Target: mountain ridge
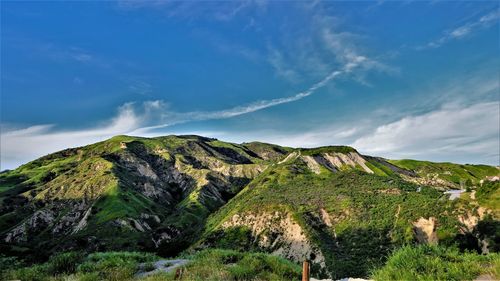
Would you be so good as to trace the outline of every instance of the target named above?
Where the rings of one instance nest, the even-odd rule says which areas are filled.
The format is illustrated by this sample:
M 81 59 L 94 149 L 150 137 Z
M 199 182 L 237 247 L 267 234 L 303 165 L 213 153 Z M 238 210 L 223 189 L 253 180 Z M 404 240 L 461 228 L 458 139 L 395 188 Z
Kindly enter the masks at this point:
M 0 248 L 9 254 L 39 256 L 43 250 L 49 253 L 75 249 L 96 250 L 146 250 L 169 256 L 206 247 L 222 247 L 265 251 L 297 261 L 306 258 L 312 259 L 315 270 L 326 276 L 344 277 L 343 273 L 352 272 L 359 276 L 366 274 L 367 268 L 356 269 L 351 265 L 358 257 L 369 260 L 368 264 L 379 265 L 381 257 L 396 246 L 412 242 L 433 243 L 432 235 L 445 243 L 464 243 L 460 235 L 473 235 L 478 247 L 487 242 L 492 250 L 496 244 L 495 235 L 474 232 L 479 221 L 491 221 L 492 225 L 498 217 L 498 183 L 493 179 L 500 177 L 499 168 L 485 165 L 467 165 L 406 160 L 391 160 L 359 154 L 354 148 L 345 146 L 330 146 L 315 148 L 293 148 L 258 142 L 236 144 L 193 135 L 146 138 L 120 135 L 91 145 L 59 151 L 0 174 Z M 441 191 L 468 187 L 467 199 L 447 200 Z M 374 234 L 380 238 L 371 242 L 365 239 Z M 352 243 L 360 245 L 373 253 L 354 247 Z M 420 204 L 430 209 L 422 211 Z M 374 223 L 363 223 L 367 218 Z

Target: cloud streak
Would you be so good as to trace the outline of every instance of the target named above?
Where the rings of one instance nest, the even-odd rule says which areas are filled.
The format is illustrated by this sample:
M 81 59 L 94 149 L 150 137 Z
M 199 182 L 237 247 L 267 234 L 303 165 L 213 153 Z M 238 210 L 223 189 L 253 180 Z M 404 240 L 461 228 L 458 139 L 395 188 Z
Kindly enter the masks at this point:
M 334 71 L 320 81 L 316 83 L 305 91 L 299 93 L 295 95 L 287 97 L 268 100 L 262 100 L 244 106 L 240 106 L 218 111 L 199 111 L 179 113 L 173 112 L 168 112 L 164 113 L 162 119 L 171 120 L 167 123 L 139 128 L 131 132 L 134 134 L 143 134 L 149 131 L 163 128 L 178 124 L 189 122 L 230 118 L 254 112 L 279 105 L 297 101 L 314 94 L 317 90 L 328 84 L 329 82 L 343 74 L 350 72 L 355 65 L 350 65 L 342 70 Z
M 452 40 L 457 40 L 465 38 L 471 34 L 479 30 L 492 26 L 500 17 L 500 11 L 496 10 L 481 17 L 475 21 L 468 22 L 465 24 L 445 32 L 443 36 L 426 44 L 427 45 L 417 47 L 416 49 L 419 50 L 431 49 L 438 48 Z
M 306 90 L 295 95 L 289 97 L 258 101 L 244 106 L 240 106 L 218 111 L 174 112 L 168 110 L 167 104 L 161 101 L 148 101 L 141 104 L 127 103 L 119 107 L 117 116 L 111 119 L 107 124 L 88 129 L 74 130 L 57 130 L 54 124 L 38 125 L 20 129 L 6 130 L 1 134 L 1 148 L 0 169 L 13 168 L 27 161 L 64 148 L 80 146 L 104 140 L 118 134 L 146 134 L 152 130 L 164 128 L 174 125 L 188 122 L 229 118 L 254 112 L 275 106 L 300 100 L 312 94 L 340 75 L 352 71 L 354 65 L 350 65 L 341 70 L 335 71 Z M 169 120 L 168 122 L 157 124 L 158 120 Z

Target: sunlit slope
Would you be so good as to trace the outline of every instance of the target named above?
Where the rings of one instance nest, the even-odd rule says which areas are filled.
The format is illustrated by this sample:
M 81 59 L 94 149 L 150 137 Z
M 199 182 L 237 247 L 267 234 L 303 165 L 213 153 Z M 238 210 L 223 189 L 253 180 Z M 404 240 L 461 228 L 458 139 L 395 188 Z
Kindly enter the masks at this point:
M 327 275 L 333 272 L 338 277 L 349 271 L 362 277 L 371 266 L 379 265 L 390 250 L 403 244 L 417 241 L 461 244 L 462 240 L 489 243 L 489 248 L 494 248 L 496 242 L 484 231 L 477 235 L 477 223 L 498 215 L 498 168 L 489 166 L 445 164 L 417 161 L 394 161 L 359 154 L 353 147 L 332 146 L 309 149 L 290 148 L 257 142 L 237 144 L 196 136 L 171 136 L 152 138 L 118 136 L 108 140 L 87 146 L 69 149 L 46 156 L 9 171 L 0 174 L 0 248 L 2 252 L 33 257 L 71 249 L 82 249 L 88 251 L 121 250 L 140 250 L 153 251 L 163 255 L 175 255 L 184 250 L 215 246 L 266 251 L 297 261 L 307 258 L 313 259 L 315 269 Z M 451 201 L 442 191 L 461 187 L 467 190 L 459 200 Z M 430 180 L 427 174 L 436 173 L 436 166 L 444 168 Z M 468 240 L 460 236 L 469 233 L 475 237 Z M 361 259 L 367 261 L 361 266 L 357 265 Z
M 212 247 L 235 248 L 241 250 L 264 250 L 299 262 L 305 259 L 312 259 L 315 271 L 336 278 L 351 276 L 367 276 L 371 268 L 382 265 L 386 257 L 396 247 L 419 242 L 464 245 L 464 234 L 474 230 L 474 225 L 469 224 L 470 230 L 463 224 L 476 219 L 486 219 L 485 223 L 495 221 L 493 210 L 484 210 L 476 200 L 459 200 L 451 201 L 440 191 L 442 184 L 436 187 L 418 184 L 419 179 L 416 172 L 378 158 L 360 156 L 354 149 L 343 147 L 328 147 L 319 149 L 297 150 L 280 162 L 273 165 L 255 179 L 231 201 L 209 218 L 204 236 L 194 248 Z M 490 247 L 498 237 L 495 233 L 486 233 L 480 237 L 489 241 Z M 484 166 L 489 171 L 489 175 L 498 173 L 495 167 Z M 337 161 L 336 157 L 345 157 L 344 161 Z M 497 182 L 492 184 L 497 191 Z M 454 165 L 455 170 L 461 165 Z
M 116 249 L 159 249 L 161 243 L 167 251 L 180 251 L 183 244 L 187 244 L 195 233 L 203 227 L 205 218 L 235 195 L 251 180 L 271 163 L 285 154 L 288 149 L 261 143 L 238 145 L 196 136 L 169 136 L 150 139 L 124 136 L 118 136 L 106 141 L 83 147 L 66 150 L 46 156 L 22 166 L 15 170 L 2 173 L 0 179 L 2 205 L 0 209 L 0 229 L 5 243 L 17 245 L 16 251 L 38 248 L 51 249 L 74 247 Z M 170 244 L 176 245 L 173 250 Z

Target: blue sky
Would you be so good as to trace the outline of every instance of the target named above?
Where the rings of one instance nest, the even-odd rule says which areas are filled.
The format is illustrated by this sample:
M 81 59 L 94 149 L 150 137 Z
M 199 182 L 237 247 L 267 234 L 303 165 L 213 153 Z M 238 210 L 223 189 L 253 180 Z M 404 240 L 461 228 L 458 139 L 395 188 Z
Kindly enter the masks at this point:
M 1 169 L 12 168 L 50 152 L 100 141 L 119 134 L 154 136 L 170 134 L 199 134 L 235 142 L 258 140 L 296 147 L 306 147 L 341 144 L 353 146 L 363 153 L 391 158 L 405 158 L 499 165 L 500 89 L 499 3 L 495 1 L 469 2 L 450 1 L 306 2 L 299 1 L 187 2 L 157 1 L 11 2 L 1 1 Z

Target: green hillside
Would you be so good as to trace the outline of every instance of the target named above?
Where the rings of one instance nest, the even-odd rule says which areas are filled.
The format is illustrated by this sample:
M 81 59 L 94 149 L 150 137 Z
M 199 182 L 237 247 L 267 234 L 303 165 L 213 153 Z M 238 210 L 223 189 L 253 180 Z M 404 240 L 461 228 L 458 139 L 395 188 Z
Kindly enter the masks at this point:
M 440 192 L 434 188 L 425 186 L 421 187 L 394 176 L 381 176 L 356 170 L 334 173 L 322 168 L 320 175 L 311 172 L 305 162 L 298 159 L 273 166 L 259 176 L 219 211 L 209 219 L 202 243 L 205 246 L 223 247 L 247 250 L 259 249 L 259 239 L 279 241 L 262 250 L 270 252 L 280 251 L 281 247 L 294 247 L 290 242 L 279 240 L 279 235 L 288 230 L 270 227 L 264 231 L 256 230 L 257 221 L 249 221 L 245 224 L 221 227 L 235 216 L 256 216 L 262 218 L 268 217 L 271 222 L 276 219 L 272 214 L 279 211 L 281 217 L 291 216 L 310 240 L 316 256 L 320 253 L 324 257 L 325 267 L 316 271 L 332 272 L 335 279 L 347 276 L 366 276 L 371 268 L 382 265 L 388 253 L 396 247 L 416 242 L 412 223 L 421 218 L 437 217 L 439 222 L 437 230 L 437 238 L 442 243 L 450 245 L 458 242 L 457 231 L 460 224 L 457 216 L 463 212 L 461 201 L 450 201 Z M 309 258 L 310 251 L 302 251 L 300 259 Z
M 359 154 L 353 147 L 333 146 L 307 149 L 291 148 L 257 142 L 235 144 L 198 136 L 169 136 L 153 138 L 118 136 L 108 140 L 83 147 L 69 149 L 45 156 L 13 170 L 0 173 L 0 251 L 7 255 L 20 257 L 27 262 L 44 260 L 54 253 L 73 251 L 147 251 L 162 256 L 175 256 L 181 253 L 193 254 L 206 247 L 271 253 L 297 263 L 305 259 L 312 260 L 314 276 L 342 278 L 368 276 L 373 269 L 382 266 L 393 251 L 405 245 L 426 243 L 457 247 L 478 252 L 497 251 L 500 247 L 498 222 L 499 210 L 499 171 L 498 167 L 405 160 L 391 160 Z M 467 188 L 458 200 L 450 200 L 443 190 Z

